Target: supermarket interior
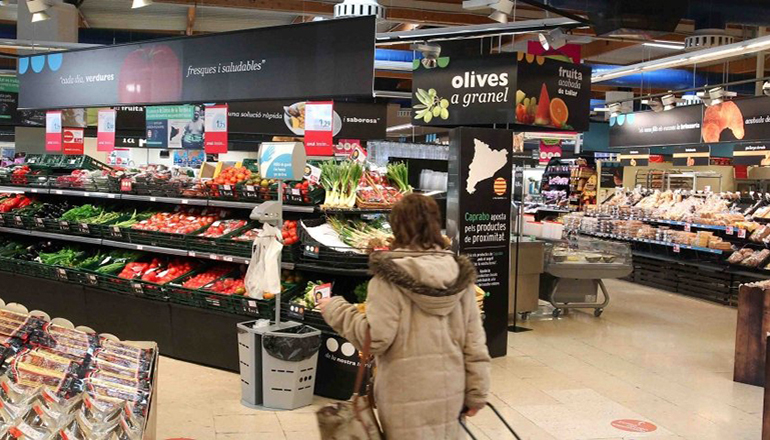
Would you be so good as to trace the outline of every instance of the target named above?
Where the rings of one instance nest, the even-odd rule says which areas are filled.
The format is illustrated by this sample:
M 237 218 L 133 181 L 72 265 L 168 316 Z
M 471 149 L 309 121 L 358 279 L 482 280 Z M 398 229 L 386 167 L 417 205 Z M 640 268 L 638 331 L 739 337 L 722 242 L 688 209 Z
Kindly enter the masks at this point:
M 625 440 L 770 440 L 770 351 L 770 63 L 770 6 L 751 0 L 620 1 L 612 0 L 0 0 L 0 440 L 444 439 Z M 431 400 L 438 383 L 450 390 L 464 384 L 466 399 L 441 430 L 433 429 L 437 414 L 411 414 L 419 427 L 407 432 L 392 418 L 393 404 L 415 409 Z M 409 284 L 381 268 L 397 259 L 445 258 L 457 263 L 457 280 L 439 281 L 446 273 L 421 274 L 439 285 Z M 431 247 L 399 236 L 418 220 L 397 214 L 410 199 L 436 206 L 441 229 Z M 436 335 L 435 321 L 449 329 L 442 337 L 458 347 L 465 378 L 421 352 Z M 424 360 L 412 391 L 392 376 L 404 352 Z M 382 345 L 381 312 L 389 307 L 400 335 Z M 423 307 L 467 294 L 443 315 Z M 384 433 L 365 430 L 376 401 Z M 346 302 L 346 326 L 328 318 Z M 366 323 L 366 340 L 350 329 L 349 322 Z M 472 267 L 473 279 L 460 287 L 463 267 Z M 462 314 L 468 335 L 450 326 Z M 398 297 L 397 314 L 383 292 Z M 422 400 L 391 400 L 395 392 Z M 471 346 L 481 346 L 482 358 L 470 354 Z

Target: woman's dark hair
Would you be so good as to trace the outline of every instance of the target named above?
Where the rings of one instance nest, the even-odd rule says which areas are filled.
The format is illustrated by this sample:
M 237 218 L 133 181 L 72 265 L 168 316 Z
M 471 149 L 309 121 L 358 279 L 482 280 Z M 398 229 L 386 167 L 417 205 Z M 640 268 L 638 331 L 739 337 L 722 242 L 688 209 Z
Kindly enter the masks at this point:
M 441 233 L 441 216 L 439 208 L 434 199 L 418 194 L 410 194 L 394 205 L 389 217 L 391 228 L 394 234 L 393 248 L 407 248 L 417 250 L 426 250 L 433 249 L 437 246 L 442 249 L 446 248 L 446 243 Z

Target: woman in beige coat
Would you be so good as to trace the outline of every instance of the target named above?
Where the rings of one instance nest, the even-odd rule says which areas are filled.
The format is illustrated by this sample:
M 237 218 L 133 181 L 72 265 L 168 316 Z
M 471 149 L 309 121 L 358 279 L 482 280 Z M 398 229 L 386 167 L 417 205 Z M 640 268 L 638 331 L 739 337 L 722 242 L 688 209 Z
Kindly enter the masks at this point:
M 390 221 L 394 234 L 393 252 L 374 252 L 370 259 L 370 268 L 375 277 L 369 282 L 366 315 L 362 314 L 353 306 L 340 297 L 322 300 L 321 307 L 323 316 L 332 328 L 360 349 L 368 329 L 372 335 L 371 349 L 376 358 L 378 370 L 375 385 L 375 396 L 379 415 L 387 438 L 392 440 L 455 439 L 462 438 L 458 418 L 463 409 L 470 417 L 485 405 L 489 386 L 490 360 L 474 291 L 475 269 L 467 258 L 445 251 L 438 206 L 433 199 L 418 195 L 408 195 L 392 209 Z

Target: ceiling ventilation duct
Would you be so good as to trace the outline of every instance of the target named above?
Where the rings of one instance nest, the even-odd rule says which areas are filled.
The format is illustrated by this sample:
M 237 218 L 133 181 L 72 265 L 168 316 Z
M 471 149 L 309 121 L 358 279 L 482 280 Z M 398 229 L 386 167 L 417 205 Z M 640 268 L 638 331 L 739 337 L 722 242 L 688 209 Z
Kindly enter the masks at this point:
M 701 29 L 695 31 L 695 34 L 685 37 L 685 50 L 689 51 L 709 48 L 734 43 L 736 39 L 732 36 L 727 34 L 724 29 Z
M 668 0 L 649 0 L 639 1 L 617 0 L 608 0 L 604 6 L 587 12 L 597 35 L 634 36 L 641 38 L 649 38 L 656 33 L 664 32 L 669 33 L 674 32 L 678 24 L 688 10 L 689 0 L 674 1 Z
M 383 19 L 385 18 L 385 8 L 378 4 L 377 0 L 344 0 L 343 3 L 336 4 L 334 7 L 334 14 L 335 18 L 350 17 L 356 17 L 374 15 L 378 18 Z

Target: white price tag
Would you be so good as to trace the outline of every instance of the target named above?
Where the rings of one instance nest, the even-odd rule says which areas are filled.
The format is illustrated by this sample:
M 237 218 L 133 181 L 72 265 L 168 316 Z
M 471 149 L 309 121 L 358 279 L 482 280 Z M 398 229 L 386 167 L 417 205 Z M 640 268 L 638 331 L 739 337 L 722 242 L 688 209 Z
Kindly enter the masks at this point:
M 152 202 L 155 202 L 156 201 L 156 197 L 150 197 L 150 199 L 148 199 Z
M 231 190 L 231 186 L 229 185 L 223 185 L 223 189 L 226 191 L 230 191 Z
M 193 257 L 193 258 L 197 256 L 196 252 L 190 251 L 189 250 L 188 255 L 189 257 Z
M 684 229 L 686 232 L 690 232 L 691 230 L 691 224 L 689 223 L 685 223 L 684 225 Z
M 737 234 L 738 238 L 746 238 L 746 230 L 744 229 L 738 229 L 738 230 Z
M 84 192 L 83 195 L 85 197 L 89 197 L 91 196 L 89 192 Z
M 224 261 L 229 262 L 233 262 L 233 257 L 229 256 L 224 256 L 223 259 Z
M 726 235 L 734 235 L 734 228 L 731 226 L 727 226 L 725 231 Z
M 220 259 L 219 255 L 214 254 L 210 254 L 209 258 L 213 260 L 218 260 Z
M 181 199 L 181 203 L 184 204 L 188 204 L 189 202 L 189 200 L 185 199 Z
M 64 194 L 63 193 L 63 191 L 61 190 L 55 190 L 55 194 L 60 195 Z
M 680 245 L 678 244 L 674 244 L 673 247 L 673 252 L 676 253 L 680 253 Z
M 36 189 L 31 189 L 31 192 L 34 193 L 38 193 L 38 190 Z
M 114 194 L 108 194 L 108 198 L 113 199 L 117 196 Z
M 140 250 L 140 251 L 144 249 L 142 245 L 136 245 L 136 250 Z

